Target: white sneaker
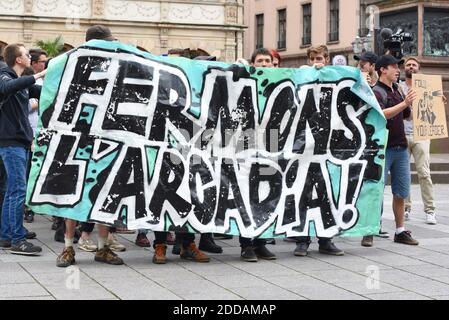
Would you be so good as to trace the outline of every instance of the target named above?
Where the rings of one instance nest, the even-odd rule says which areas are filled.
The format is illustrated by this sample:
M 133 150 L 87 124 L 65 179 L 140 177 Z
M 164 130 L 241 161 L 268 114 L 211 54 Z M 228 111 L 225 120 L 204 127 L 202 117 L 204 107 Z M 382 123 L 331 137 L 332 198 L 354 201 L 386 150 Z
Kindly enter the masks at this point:
M 113 251 L 117 252 L 121 252 L 126 250 L 126 248 L 123 244 L 119 243 L 115 235 L 116 234 L 112 234 L 112 240 L 108 240 L 107 243 L 108 247 Z
M 93 252 L 97 251 L 97 245 L 90 239 L 86 239 L 80 238 L 78 242 L 78 249 L 88 252 Z
M 437 223 L 435 215 L 436 214 L 432 211 L 428 211 L 426 214 L 426 223 L 432 225 L 436 225 Z
M 410 220 L 410 216 L 411 210 L 410 208 L 406 209 L 405 210 L 405 216 L 404 214 L 405 221 L 409 221 Z

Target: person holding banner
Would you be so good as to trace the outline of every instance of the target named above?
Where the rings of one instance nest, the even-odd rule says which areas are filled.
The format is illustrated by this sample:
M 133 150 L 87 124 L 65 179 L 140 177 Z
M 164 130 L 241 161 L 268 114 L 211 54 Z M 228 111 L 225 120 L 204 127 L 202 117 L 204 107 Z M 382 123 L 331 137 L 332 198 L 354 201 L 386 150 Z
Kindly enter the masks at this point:
M 23 212 L 26 189 L 26 168 L 29 151 L 33 138 L 33 133 L 28 120 L 28 104 L 30 98 L 39 98 L 41 90 L 40 86 L 35 85 L 36 80 L 45 77 L 45 70 L 32 76 L 22 76 L 25 69 L 30 67 L 31 58 L 24 44 L 9 44 L 4 51 L 4 55 L 7 66 L 0 70 L 0 152 L 6 175 L 6 190 L 3 201 L 0 238 L 2 247 L 10 249 L 12 254 L 29 255 L 37 255 L 41 252 L 42 248 L 26 241 L 27 231 L 23 225 Z
M 406 230 L 404 226 L 405 206 L 405 199 L 410 195 L 410 186 L 411 182 L 409 157 L 407 149 L 408 145 L 404 129 L 404 119 L 411 117 L 411 111 L 410 107 L 416 98 L 416 92 L 412 89 L 403 97 L 396 82 L 400 73 L 399 66 L 403 61 L 397 59 L 390 55 L 382 55 L 376 63 L 376 70 L 379 76 L 379 80 L 373 88 L 373 91 L 382 109 L 387 120 L 387 129 L 389 130 L 388 143 L 386 150 L 385 168 L 384 173 L 386 178 L 390 171 L 391 177 L 391 184 L 393 196 L 393 209 L 396 225 L 396 230 L 394 238 L 394 242 L 410 245 L 417 245 L 420 243 L 412 237 L 410 231 Z M 371 240 L 372 246 L 372 235 Z
M 418 174 L 419 181 L 422 199 L 424 204 L 424 209 L 426 216 L 426 223 L 433 225 L 437 224 L 435 213 L 433 185 L 430 172 L 430 140 L 414 141 L 413 130 L 413 119 L 408 120 L 405 118 L 404 123 L 405 132 L 408 143 L 409 154 L 413 156 Z M 410 57 L 405 60 L 405 81 L 400 82 L 400 87 L 406 96 L 412 87 L 412 76 L 420 71 L 420 63 L 418 59 L 414 57 Z M 405 206 L 405 221 L 409 220 L 411 209 L 411 201 L 410 196 L 406 199 Z
M 239 241 L 241 248 L 241 260 L 248 262 L 257 262 L 259 258 L 266 260 L 276 260 L 276 256 L 266 247 L 267 241 L 273 242 L 275 239 L 255 239 L 247 238 L 240 236 Z M 252 54 L 251 61 L 251 66 L 261 68 L 266 68 L 273 67 L 273 58 L 272 51 L 265 48 L 259 48 Z M 278 59 L 278 66 L 280 62 Z
M 96 249 L 94 260 L 98 262 L 114 265 L 121 265 L 124 263 L 122 259 L 117 256 L 113 251 L 111 245 L 117 244 L 125 248 L 123 245 L 119 244 L 116 240 L 110 233 L 110 228 L 105 225 L 97 224 L 98 232 L 98 244 L 96 247 L 91 244 L 90 249 L 84 251 L 92 251 Z M 65 219 L 65 226 L 66 228 L 64 238 L 65 247 L 62 253 L 57 258 L 57 267 L 68 267 L 75 263 L 75 252 L 73 247 L 76 229 L 77 221 L 70 219 Z M 94 39 L 112 41 L 117 40 L 113 36 L 109 28 L 101 25 L 95 25 L 88 28 L 86 35 L 86 42 Z M 82 244 L 87 238 L 85 239 L 80 239 Z M 93 224 L 91 224 L 91 228 L 93 229 Z
M 307 54 L 310 67 L 315 67 L 316 69 L 320 69 L 324 67 L 330 63 L 329 51 L 326 45 L 320 45 L 322 46 L 312 47 L 307 50 Z M 344 255 L 344 251 L 335 246 L 331 238 L 318 237 L 319 248 L 319 252 L 323 254 L 327 254 L 331 255 L 340 256 Z M 307 256 L 309 247 L 311 243 L 311 236 L 306 236 L 304 237 L 295 237 L 296 241 L 296 247 L 294 251 L 294 255 L 302 257 Z

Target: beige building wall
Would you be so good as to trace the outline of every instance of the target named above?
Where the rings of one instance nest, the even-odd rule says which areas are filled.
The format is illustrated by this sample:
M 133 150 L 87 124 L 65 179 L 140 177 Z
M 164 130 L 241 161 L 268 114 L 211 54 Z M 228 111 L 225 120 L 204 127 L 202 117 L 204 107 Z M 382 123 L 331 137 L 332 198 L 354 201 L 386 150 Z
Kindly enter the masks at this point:
M 220 60 L 232 62 L 243 54 L 243 0 L 207 0 L 197 1 L 179 0 L 173 1 L 165 0 L 23 0 L 0 0 L 0 47 L 8 43 L 23 42 L 29 47 L 34 47 L 37 40 L 50 40 L 62 35 L 68 47 L 77 47 L 83 43 L 86 29 L 92 24 L 103 24 L 109 26 L 115 35 L 120 41 L 134 45 L 156 54 L 166 53 L 170 49 L 176 48 L 183 49 L 201 49 L 212 55 L 218 56 Z
M 256 23 L 255 18 L 257 14 L 264 13 L 264 47 L 277 49 L 278 33 L 278 9 L 287 9 L 287 37 L 286 50 L 279 51 L 285 62 L 284 66 L 294 66 L 305 63 L 305 57 L 308 46 L 302 46 L 303 28 L 303 20 L 302 5 L 308 3 L 312 3 L 312 38 L 311 43 L 314 45 L 327 44 L 332 54 L 343 53 L 349 57 L 352 50 L 352 43 L 358 34 L 359 24 L 359 16 L 360 0 L 339 0 L 339 41 L 330 43 L 327 40 L 329 29 L 329 0 L 245 0 L 245 16 L 244 23 L 249 28 L 245 31 L 244 38 L 244 54 L 248 59 L 256 46 Z

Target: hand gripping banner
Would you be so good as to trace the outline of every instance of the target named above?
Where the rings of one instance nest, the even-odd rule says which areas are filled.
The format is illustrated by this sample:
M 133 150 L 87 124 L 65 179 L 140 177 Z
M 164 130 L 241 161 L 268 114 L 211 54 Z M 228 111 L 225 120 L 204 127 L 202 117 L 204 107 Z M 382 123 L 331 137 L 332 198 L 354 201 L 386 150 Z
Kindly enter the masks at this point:
M 335 67 L 291 69 L 257 68 L 214 62 L 153 56 L 121 43 L 94 40 L 51 61 L 46 77 L 40 103 L 39 132 L 35 141 L 26 203 L 37 213 L 99 223 L 158 231 L 177 230 L 198 233 L 212 232 L 264 238 L 275 237 L 317 235 L 322 237 L 367 235 L 378 233 L 384 185 L 383 168 L 387 133 L 384 116 L 371 90 L 357 69 L 349 67 Z

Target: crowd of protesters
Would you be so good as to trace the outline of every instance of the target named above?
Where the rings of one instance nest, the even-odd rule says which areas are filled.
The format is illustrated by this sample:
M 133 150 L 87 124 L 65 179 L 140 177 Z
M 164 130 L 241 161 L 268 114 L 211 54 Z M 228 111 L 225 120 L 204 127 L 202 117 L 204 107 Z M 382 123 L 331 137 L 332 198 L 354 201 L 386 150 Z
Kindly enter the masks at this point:
M 39 98 L 48 60 L 47 52 L 39 49 L 27 50 L 23 44 L 10 44 L 4 49 L 0 69 L 0 206 L 1 214 L 0 249 L 7 250 L 14 254 L 29 255 L 38 255 L 43 249 L 29 241 L 37 235 L 24 227 L 24 222 L 33 223 L 35 214 L 25 206 L 25 195 L 30 164 L 32 142 L 37 130 Z M 419 245 L 404 224 L 411 214 L 410 191 L 410 153 L 415 159 L 424 203 L 427 224 L 436 224 L 432 183 L 429 166 L 429 141 L 414 142 L 412 133 L 411 106 L 417 95 L 411 87 L 411 75 L 420 71 L 420 61 L 414 57 L 405 59 L 405 82 L 398 82 L 401 66 L 404 62 L 389 55 L 378 56 L 370 51 L 354 57 L 367 82 L 371 87 L 386 118 L 389 134 L 386 152 L 385 177 L 390 173 L 393 198 L 393 209 L 396 226 L 393 242 L 410 245 Z M 67 267 L 75 263 L 75 253 L 74 244 L 78 243 L 78 249 L 95 253 L 94 261 L 115 265 L 125 263 L 116 253 L 127 249 L 117 240 L 116 233 L 133 233 L 133 231 L 97 224 L 98 238 L 97 244 L 90 238 L 96 224 L 54 217 L 51 229 L 55 230 L 55 241 L 64 242 L 64 249 L 57 259 L 57 267 Z M 163 264 L 167 263 L 166 253 L 168 245 L 173 245 L 172 253 L 186 259 L 198 262 L 209 262 L 210 258 L 204 252 L 220 254 L 224 251 L 213 239 L 229 239 L 233 236 L 213 234 L 201 234 L 198 248 L 195 242 L 195 235 L 187 233 L 155 232 L 153 263 Z M 274 239 L 252 239 L 239 236 L 241 259 L 248 262 L 256 262 L 260 259 L 273 260 L 278 257 L 268 249 L 267 244 L 276 244 Z M 262 68 L 273 68 L 282 67 L 282 59 L 277 51 L 263 48 L 255 50 L 249 62 L 239 58 L 235 63 Z M 308 67 L 320 69 L 330 65 L 331 59 L 327 46 L 321 45 L 308 48 Z M 113 41 L 117 40 L 107 27 L 97 25 L 89 28 L 86 33 L 86 41 L 94 39 Z M 345 253 L 333 243 L 332 238 L 318 238 L 319 253 L 342 257 Z M 296 243 L 294 255 L 300 257 L 307 256 L 311 238 L 306 237 L 284 239 Z M 151 243 L 147 236 L 148 230 L 138 230 L 135 244 L 141 247 L 150 247 Z M 377 234 L 363 237 L 361 245 L 372 247 L 374 236 L 388 238 L 389 234 L 381 229 Z M 334 56 L 332 65 L 348 65 L 345 56 Z M 216 57 L 200 56 L 195 59 L 214 61 Z

